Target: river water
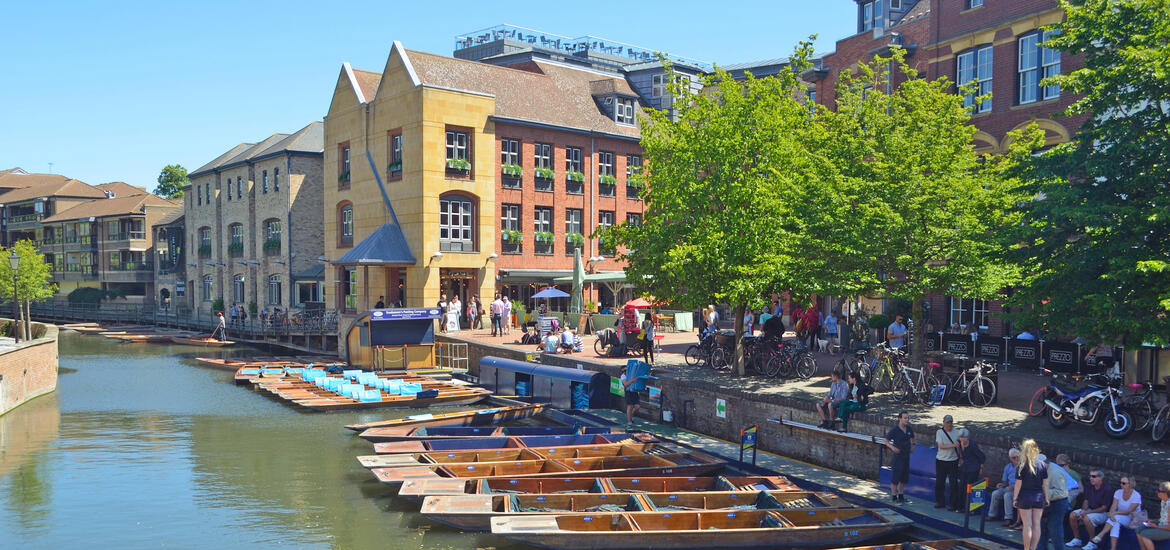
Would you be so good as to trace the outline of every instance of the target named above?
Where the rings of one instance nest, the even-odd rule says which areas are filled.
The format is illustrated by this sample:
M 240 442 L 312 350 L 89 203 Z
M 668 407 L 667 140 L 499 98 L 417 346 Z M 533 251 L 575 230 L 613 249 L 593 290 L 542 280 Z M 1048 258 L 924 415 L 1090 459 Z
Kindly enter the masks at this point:
M 98 336 L 62 331 L 60 341 L 60 375 L 57 391 L 0 416 L 0 549 L 73 548 L 270 548 L 495 548 L 517 548 L 505 540 L 484 534 L 466 534 L 428 522 L 416 513 L 418 505 L 400 500 L 355 461 L 355 455 L 372 453 L 372 446 L 343 428 L 345 424 L 417 413 L 409 410 L 369 413 L 305 413 L 233 383 L 231 372 L 199 366 L 192 357 L 217 353 L 184 346 L 121 343 Z M 220 352 L 224 357 L 242 352 Z

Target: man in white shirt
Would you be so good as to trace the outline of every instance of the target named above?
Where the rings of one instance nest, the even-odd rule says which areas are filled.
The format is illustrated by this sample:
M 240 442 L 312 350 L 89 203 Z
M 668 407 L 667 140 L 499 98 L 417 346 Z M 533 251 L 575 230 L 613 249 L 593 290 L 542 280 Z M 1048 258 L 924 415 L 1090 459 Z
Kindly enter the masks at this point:
M 492 336 L 502 335 L 503 331 L 502 318 L 505 308 L 504 304 L 499 294 L 496 294 L 495 299 L 489 306 L 492 328 Z
M 953 425 L 953 417 L 949 415 L 944 415 L 942 427 L 936 431 L 935 441 L 937 449 L 936 457 L 935 508 L 947 508 L 952 511 L 959 511 L 959 497 L 958 438 Z M 947 494 L 948 487 L 950 491 L 950 497 L 948 501 Z

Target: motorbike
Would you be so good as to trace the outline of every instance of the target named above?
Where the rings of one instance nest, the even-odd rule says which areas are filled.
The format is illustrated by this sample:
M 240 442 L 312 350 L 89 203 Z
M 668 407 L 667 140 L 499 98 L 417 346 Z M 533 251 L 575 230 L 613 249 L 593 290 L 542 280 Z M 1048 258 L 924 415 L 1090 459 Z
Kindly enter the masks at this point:
M 1132 416 L 1122 407 L 1121 376 L 1116 367 L 1106 374 L 1092 376 L 1089 384 L 1083 387 L 1068 384 L 1058 376 L 1053 376 L 1049 387 L 1052 392 L 1053 397 L 1044 401 L 1048 411 L 1049 422 L 1054 428 L 1063 429 L 1073 422 L 1091 426 L 1101 421 L 1107 435 L 1115 439 L 1122 439 L 1130 435 L 1135 428 Z

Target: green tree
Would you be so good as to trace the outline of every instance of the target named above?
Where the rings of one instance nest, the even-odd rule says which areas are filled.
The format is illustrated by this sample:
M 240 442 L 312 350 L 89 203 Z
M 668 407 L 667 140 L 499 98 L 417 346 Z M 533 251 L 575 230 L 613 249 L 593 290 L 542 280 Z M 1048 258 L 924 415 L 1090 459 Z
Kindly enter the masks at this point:
M 183 198 L 184 194 L 183 188 L 190 184 L 187 171 L 185 168 L 178 164 L 166 165 L 161 171 L 157 179 L 158 186 L 154 189 L 153 193 L 157 195 L 170 199 L 179 199 Z
M 816 167 L 804 148 L 805 134 L 817 128 L 809 124 L 810 110 L 802 101 L 805 91 L 796 76 L 811 56 L 811 43 L 801 43 L 791 60 L 794 71 L 784 71 L 775 77 L 739 81 L 722 71 L 704 80 L 703 90 L 695 93 L 673 77 L 670 92 L 675 98 L 675 113 L 649 111 L 643 121 L 642 142 L 646 183 L 644 219 L 640 225 L 622 224 L 598 233 L 607 246 L 624 245 L 627 281 L 646 281 L 657 298 L 685 308 L 700 308 L 714 301 L 734 306 L 737 343 L 742 338 L 744 308 L 761 303 L 775 289 L 800 288 L 805 282 L 789 278 L 787 269 L 799 247 L 797 217 L 791 207 L 803 191 L 802 182 L 815 177 Z M 737 344 L 735 362 L 737 373 L 743 375 L 742 347 Z
M 16 297 L 19 301 L 21 324 L 25 335 L 30 334 L 28 308 L 30 303 L 50 298 L 56 293 L 57 285 L 50 282 L 51 274 L 51 265 L 44 261 L 43 257 L 32 240 L 19 240 L 12 249 L 0 247 L 0 255 L 4 256 L 0 264 L 0 296 L 8 297 L 10 305 L 13 294 L 13 273 L 8 260 L 14 249 L 20 260 L 17 272 Z
M 897 50 L 889 58 L 875 57 L 872 62 L 861 64 L 856 72 L 844 71 L 837 87 L 837 109 L 823 111 L 817 119 L 826 127 L 821 142 L 812 147 L 834 171 L 813 185 L 820 186 L 805 206 L 808 240 L 802 245 L 804 277 L 823 278 L 828 272 L 847 281 L 838 286 L 849 287 L 845 294 L 878 294 L 912 301 L 915 355 L 920 362 L 924 351 L 923 297 L 931 292 L 990 299 L 1016 279 L 1016 269 L 1000 255 L 1002 246 L 995 237 L 999 230 L 1015 222 L 1011 210 L 1017 199 L 1013 182 L 1004 174 L 1014 157 L 982 158 L 974 152 L 969 112 L 946 78 L 928 82 L 903 62 L 904 52 Z
M 1057 334 L 1084 336 L 1095 343 L 1140 343 L 1170 344 L 1170 182 L 1170 17 L 1170 4 L 1163 0 L 1063 0 L 1066 20 L 1058 27 L 1061 33 L 1047 44 L 1069 55 L 1083 54 L 1085 66 L 1049 80 L 1065 93 L 1080 95 L 1068 112 L 1091 115 L 1072 142 L 1056 147 L 1025 167 L 1026 192 L 1037 199 L 1026 202 L 1023 230 L 1010 235 L 1025 269 L 1025 282 L 1010 298 L 1016 320 L 1028 327 L 1046 326 Z

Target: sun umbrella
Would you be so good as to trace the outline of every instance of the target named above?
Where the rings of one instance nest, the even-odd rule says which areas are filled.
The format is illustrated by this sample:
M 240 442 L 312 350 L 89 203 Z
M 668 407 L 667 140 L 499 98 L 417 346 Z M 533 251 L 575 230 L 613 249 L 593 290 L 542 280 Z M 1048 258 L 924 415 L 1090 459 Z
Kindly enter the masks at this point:
M 627 302 L 624 307 L 635 308 L 648 308 L 652 307 L 652 304 L 643 298 L 637 298 Z
M 560 298 L 569 297 L 570 295 L 554 287 L 545 287 L 531 297 L 536 299 L 543 298 Z
M 585 277 L 584 269 L 581 258 L 580 248 L 574 248 L 574 260 L 572 297 L 570 307 L 570 312 L 579 313 L 583 311 L 583 288 Z

